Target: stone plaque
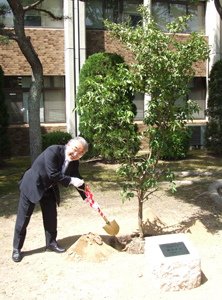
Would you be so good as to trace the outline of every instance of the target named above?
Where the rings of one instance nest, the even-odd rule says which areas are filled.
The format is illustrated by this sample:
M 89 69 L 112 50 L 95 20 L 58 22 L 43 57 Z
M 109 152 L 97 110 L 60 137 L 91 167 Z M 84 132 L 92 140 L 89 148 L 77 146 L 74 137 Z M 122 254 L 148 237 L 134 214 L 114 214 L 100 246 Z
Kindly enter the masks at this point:
M 201 282 L 201 261 L 199 255 L 186 234 L 182 233 L 176 234 L 169 234 L 157 236 L 145 237 L 145 255 L 147 263 L 147 273 L 155 286 L 161 291 L 171 291 L 188 290 L 200 286 Z
M 169 257 L 183 255 L 189 254 L 189 252 L 187 248 L 183 242 L 175 242 L 177 243 L 161 244 L 159 245 L 162 252 L 165 257 Z

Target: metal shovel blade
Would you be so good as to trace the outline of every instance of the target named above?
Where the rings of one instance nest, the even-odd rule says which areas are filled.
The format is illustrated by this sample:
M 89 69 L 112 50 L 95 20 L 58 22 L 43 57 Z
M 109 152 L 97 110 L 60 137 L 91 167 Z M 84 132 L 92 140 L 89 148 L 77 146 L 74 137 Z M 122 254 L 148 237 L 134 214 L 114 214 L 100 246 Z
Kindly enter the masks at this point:
M 107 224 L 103 226 L 103 229 L 110 235 L 117 235 L 119 231 L 119 227 L 118 223 L 114 220 L 110 221 L 109 223 L 109 221 L 106 223 Z

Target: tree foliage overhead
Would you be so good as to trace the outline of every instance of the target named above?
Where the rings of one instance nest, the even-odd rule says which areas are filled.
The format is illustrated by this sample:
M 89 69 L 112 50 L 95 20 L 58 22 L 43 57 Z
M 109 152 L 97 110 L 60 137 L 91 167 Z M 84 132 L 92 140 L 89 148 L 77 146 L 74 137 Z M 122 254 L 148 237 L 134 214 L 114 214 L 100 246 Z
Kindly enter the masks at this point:
M 125 63 L 123 57 L 117 54 L 109 53 L 97 53 L 88 58 L 82 68 L 80 74 L 80 82 L 77 96 L 78 110 L 80 117 L 79 127 L 80 133 L 90 144 L 88 156 L 96 156 L 100 155 L 104 159 L 112 161 L 123 159 L 127 152 L 129 147 L 136 153 L 139 149 L 140 140 L 137 136 L 137 125 L 133 123 L 136 113 L 136 106 L 133 102 L 134 96 L 130 86 L 124 85 L 122 88 L 119 80 L 120 74 L 118 69 L 120 66 L 124 69 L 129 67 Z
M 199 60 L 204 61 L 209 57 L 209 47 L 203 35 L 193 32 L 188 36 L 186 41 L 179 40 L 177 34 L 183 32 L 188 26 L 188 20 L 192 17 L 186 16 L 179 17 L 176 21 L 172 22 L 167 25 L 167 34 L 158 29 L 157 24 L 153 21 L 153 17 L 149 13 L 149 8 L 142 6 L 138 9 L 141 15 L 141 23 L 134 28 L 130 27 L 130 20 L 124 24 L 117 24 L 104 21 L 113 38 L 119 39 L 128 50 L 132 51 L 135 56 L 135 63 L 131 65 L 130 70 L 125 70 L 125 75 L 121 78 L 127 78 L 126 83 L 131 85 L 136 92 L 141 92 L 151 95 L 151 100 L 147 105 L 146 115 L 144 121 L 148 129 L 142 134 L 148 138 L 150 153 L 143 159 L 136 160 L 133 156 L 124 164 L 118 169 L 118 174 L 125 177 L 129 183 L 126 184 L 122 192 L 123 200 L 133 198 L 136 194 L 138 201 L 138 223 L 141 236 L 143 236 L 142 215 L 142 210 L 143 204 L 157 188 L 158 180 L 164 175 L 172 184 L 172 191 L 176 190 L 173 181 L 174 176 L 170 170 L 164 170 L 158 165 L 161 152 L 165 147 L 168 141 L 177 130 L 185 128 L 188 121 L 193 119 L 192 114 L 198 111 L 199 107 L 194 101 L 188 100 L 189 90 L 188 83 L 193 80 L 195 73 L 193 69 L 193 64 Z M 178 102 L 179 97 L 183 103 L 179 106 Z
M 209 78 L 209 93 L 207 110 L 205 111 L 207 116 L 209 117 L 209 121 L 208 121 L 205 133 L 205 145 L 206 149 L 214 152 L 218 154 L 222 154 L 222 60 L 218 60 L 213 66 L 210 73 Z

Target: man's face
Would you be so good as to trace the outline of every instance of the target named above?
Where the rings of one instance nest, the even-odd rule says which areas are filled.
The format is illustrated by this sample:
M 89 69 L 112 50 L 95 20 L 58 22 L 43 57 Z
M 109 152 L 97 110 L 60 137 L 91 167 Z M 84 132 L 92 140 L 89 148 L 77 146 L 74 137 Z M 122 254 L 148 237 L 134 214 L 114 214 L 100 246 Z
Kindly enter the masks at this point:
M 67 154 L 69 158 L 70 161 L 78 160 L 79 159 L 83 156 L 86 151 L 86 150 L 83 146 L 81 142 L 82 141 L 76 140 L 74 143 L 70 144 L 70 141 L 67 145 Z

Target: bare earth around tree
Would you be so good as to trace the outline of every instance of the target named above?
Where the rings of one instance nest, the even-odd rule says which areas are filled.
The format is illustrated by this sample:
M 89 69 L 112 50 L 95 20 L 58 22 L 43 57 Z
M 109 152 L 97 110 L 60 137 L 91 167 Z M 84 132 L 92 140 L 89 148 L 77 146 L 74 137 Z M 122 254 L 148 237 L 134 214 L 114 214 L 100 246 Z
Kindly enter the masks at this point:
M 146 270 L 147 266 L 143 250 L 144 242 L 139 240 L 136 236 L 137 230 L 137 201 L 135 200 L 122 204 L 119 187 L 110 191 L 102 188 L 95 191 L 94 196 L 109 220 L 115 219 L 121 227 L 116 239 L 107 235 L 102 227 L 105 223 L 101 216 L 80 199 L 77 192 L 73 191 L 73 198 L 64 200 L 58 210 L 58 243 L 68 249 L 66 253 L 60 254 L 44 251 L 45 241 L 41 213 L 37 205 L 28 228 L 27 236 L 23 250 L 23 260 L 19 263 L 14 263 L 11 258 L 13 233 L 16 215 L 0 216 L 0 239 L 1 245 L 0 268 L 0 299 L 63 299 L 70 300 L 131 299 L 169 299 L 173 300 L 202 299 L 221 299 L 222 291 L 222 241 L 220 212 L 206 193 L 210 183 L 205 184 L 201 194 L 192 184 L 187 183 L 182 185 L 178 184 L 177 188 L 183 190 L 189 200 L 185 201 L 180 197 L 171 194 L 165 187 L 149 200 L 145 205 L 144 220 L 149 219 L 146 223 L 146 232 L 153 235 L 185 232 L 197 250 L 201 258 L 202 282 L 200 287 L 190 290 L 175 292 L 159 292 L 153 285 Z M 0 199 L 6 206 L 9 201 L 17 201 L 19 194 L 5 196 Z

